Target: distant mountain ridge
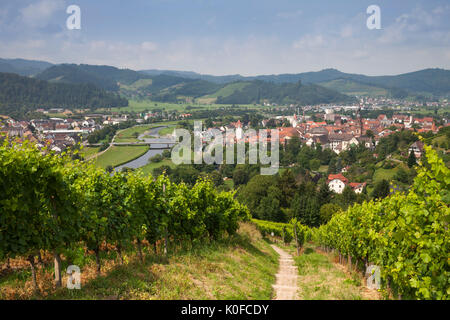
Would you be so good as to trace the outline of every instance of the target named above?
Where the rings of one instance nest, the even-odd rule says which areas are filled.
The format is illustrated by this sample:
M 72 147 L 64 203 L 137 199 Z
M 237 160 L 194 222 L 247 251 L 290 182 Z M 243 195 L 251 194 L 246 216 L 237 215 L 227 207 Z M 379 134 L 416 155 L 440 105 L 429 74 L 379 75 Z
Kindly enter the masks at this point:
M 0 72 L 4 72 L 15 73 L 24 76 L 31 76 L 39 73 L 52 66 L 53 64 L 43 61 L 32 60 L 18 59 L 0 59 Z
M 268 92 L 272 102 L 292 101 L 296 99 L 300 102 L 307 101 L 350 101 L 343 95 L 356 96 L 384 96 L 396 98 L 402 98 L 411 97 L 423 100 L 434 98 L 450 97 L 450 70 L 440 69 L 427 69 L 398 75 L 386 76 L 368 76 L 360 74 L 345 73 L 335 69 L 326 69 L 319 71 L 294 74 L 264 75 L 253 76 L 229 75 L 221 76 L 205 75 L 190 71 L 162 70 L 157 69 L 137 71 L 109 66 L 65 64 L 55 65 L 40 61 L 30 61 L 22 59 L 0 59 L 0 69 L 6 72 L 32 76 L 38 79 L 57 83 L 80 84 L 91 84 L 99 88 L 124 95 L 129 98 L 148 98 L 159 101 L 177 101 L 209 103 L 234 101 L 241 104 L 249 102 L 254 103 L 260 99 L 254 95 L 259 89 Z M 288 85 L 299 83 L 303 84 L 298 89 L 311 96 L 306 99 L 291 91 L 295 86 Z M 324 95 L 325 99 L 316 95 Z M 275 94 L 274 90 L 280 91 Z
M 156 72 L 144 73 L 126 69 L 120 69 L 108 66 L 101 66 L 66 64 L 52 66 L 36 75 L 37 79 L 58 83 L 91 84 L 108 91 L 117 92 L 132 98 L 142 98 L 146 97 L 156 101 L 169 102 L 191 102 L 196 99 L 210 103 L 239 104 L 260 103 L 260 101 L 268 101 L 272 103 L 298 103 L 311 104 L 320 103 L 351 102 L 355 100 L 333 90 L 313 85 L 301 85 L 299 81 L 295 83 L 277 83 L 259 80 L 246 80 L 242 86 L 239 81 L 228 83 L 219 83 L 201 79 L 194 79 L 196 73 L 188 72 L 162 73 Z M 225 95 L 223 90 L 226 86 Z
M 139 72 L 149 74 L 165 74 L 169 75 L 173 74 L 184 75 L 192 79 L 200 79 L 218 83 L 228 83 L 238 81 L 246 81 L 259 80 L 277 83 L 294 83 L 300 81 L 306 83 L 321 84 L 336 80 L 347 80 L 362 85 L 371 86 L 384 89 L 388 89 L 388 91 L 403 90 L 413 93 L 426 93 L 436 95 L 450 95 L 450 70 L 440 69 L 427 69 L 398 75 L 388 76 L 368 76 L 360 74 L 355 74 L 345 73 L 335 69 L 326 69 L 319 71 L 294 74 L 264 75 L 244 77 L 240 75 L 220 76 L 204 75 L 193 72 L 172 71 L 162 70 L 145 70 Z

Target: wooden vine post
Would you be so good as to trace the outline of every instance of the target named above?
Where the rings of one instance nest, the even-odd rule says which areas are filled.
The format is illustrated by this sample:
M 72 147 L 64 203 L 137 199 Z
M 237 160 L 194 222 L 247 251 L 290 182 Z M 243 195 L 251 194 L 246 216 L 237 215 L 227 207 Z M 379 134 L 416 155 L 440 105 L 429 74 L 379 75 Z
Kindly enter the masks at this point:
M 164 253 L 167 258 L 168 250 L 168 228 L 167 223 L 164 228 Z M 164 183 L 163 185 L 163 200 L 165 205 L 166 203 L 165 195 L 165 191 L 166 187 Z M 164 206 L 165 210 L 166 212 L 167 210 L 166 205 Z M 167 215 L 167 212 L 166 213 Z
M 294 227 L 293 225 L 295 239 L 297 251 L 297 256 L 299 256 L 300 252 L 299 244 L 298 240 L 297 231 L 297 223 L 294 223 Z

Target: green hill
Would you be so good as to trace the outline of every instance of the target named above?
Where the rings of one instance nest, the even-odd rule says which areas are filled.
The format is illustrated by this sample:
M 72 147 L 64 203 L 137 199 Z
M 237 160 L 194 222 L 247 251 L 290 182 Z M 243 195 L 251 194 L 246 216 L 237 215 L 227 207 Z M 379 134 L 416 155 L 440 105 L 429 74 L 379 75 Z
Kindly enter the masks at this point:
M 111 91 L 119 91 L 119 84 L 129 85 L 141 79 L 148 79 L 150 77 L 129 69 L 119 69 L 114 67 L 106 66 L 81 65 L 69 64 L 63 64 L 61 65 L 53 66 L 36 75 L 36 78 L 43 80 L 68 83 L 73 83 L 77 84 L 86 83 L 92 84 L 103 89 Z
M 246 104 L 261 103 L 265 101 L 272 103 L 283 104 L 299 104 L 304 105 L 326 103 L 350 103 L 355 101 L 354 98 L 344 95 L 336 91 L 332 90 L 313 84 L 302 84 L 300 81 L 296 83 L 285 83 L 279 84 L 256 80 L 257 81 L 247 82 L 245 86 L 242 86 L 226 96 L 218 96 L 216 103 L 233 104 Z
M 329 89 L 335 90 L 341 93 L 354 96 L 369 96 L 373 97 L 382 96 L 386 96 L 389 94 L 389 90 L 382 88 L 370 85 L 363 84 L 358 82 L 346 79 L 338 79 L 319 83 L 320 85 Z
M 450 70 L 440 69 L 427 69 L 414 72 L 390 76 L 369 76 L 358 74 L 345 73 L 335 69 L 325 69 L 320 71 L 291 74 L 267 75 L 262 75 L 247 77 L 239 75 L 216 76 L 208 75 L 204 75 L 193 72 L 154 70 L 141 71 L 145 74 L 160 75 L 164 74 L 169 75 L 176 75 L 190 78 L 191 79 L 201 79 L 216 83 L 223 84 L 237 82 L 245 82 L 258 80 L 280 84 L 283 83 L 295 83 L 301 80 L 303 83 L 326 84 L 330 88 L 338 90 L 342 93 L 346 93 L 356 92 L 368 92 L 369 94 L 377 94 L 385 89 L 388 94 L 395 96 L 399 96 L 419 94 L 430 94 L 438 96 L 446 96 L 450 95 Z M 328 83 L 335 80 L 345 80 L 353 82 L 352 86 L 357 88 L 348 88 L 349 85 L 341 82 L 333 83 Z M 369 86 L 378 88 L 366 88 Z
M 31 76 L 39 73 L 48 68 L 52 66 L 52 64 L 47 62 L 41 61 L 28 60 L 20 59 L 0 59 L 0 72 L 15 73 L 24 76 Z
M 45 109 L 54 107 L 71 109 L 78 108 L 92 108 L 111 107 L 128 106 L 128 101 L 112 93 L 109 93 L 90 84 L 79 84 L 53 83 L 41 80 L 30 78 L 8 73 L 0 73 L 0 114 L 13 115 L 22 115 L 37 108 L 43 108 Z

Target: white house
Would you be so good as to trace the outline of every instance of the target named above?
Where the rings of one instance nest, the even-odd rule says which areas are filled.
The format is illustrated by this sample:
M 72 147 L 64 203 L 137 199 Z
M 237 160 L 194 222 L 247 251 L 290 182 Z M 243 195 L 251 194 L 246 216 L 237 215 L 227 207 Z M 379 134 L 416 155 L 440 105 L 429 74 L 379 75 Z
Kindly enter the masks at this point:
M 348 183 L 348 179 L 341 174 L 330 174 L 328 177 L 328 186 L 330 190 L 336 193 L 341 194 Z
M 358 194 L 362 193 L 363 190 L 366 185 L 365 181 L 364 183 L 350 183 L 350 185 L 354 191 L 354 192 Z
M 414 152 L 416 158 L 420 158 L 422 156 L 423 150 L 423 146 L 424 146 L 423 142 L 419 140 L 419 141 L 414 142 L 410 147 L 408 151 L 408 155 L 409 154 L 412 152 Z

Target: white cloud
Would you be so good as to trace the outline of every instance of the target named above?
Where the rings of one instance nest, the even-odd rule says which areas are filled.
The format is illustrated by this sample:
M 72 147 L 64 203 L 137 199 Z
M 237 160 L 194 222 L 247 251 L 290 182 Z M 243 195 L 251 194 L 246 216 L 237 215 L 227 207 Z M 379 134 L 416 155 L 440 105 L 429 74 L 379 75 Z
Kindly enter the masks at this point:
M 20 10 L 20 21 L 24 24 L 28 26 L 35 27 L 42 27 L 50 23 L 53 16 L 58 10 L 64 10 L 65 4 L 64 0 L 42 0 L 36 3 L 33 3 L 21 9 Z
M 293 48 L 298 49 L 308 49 L 320 47 L 324 45 L 325 43 L 324 36 L 318 34 L 316 35 L 307 35 L 298 40 L 293 42 Z
M 310 26 L 312 30 L 296 39 L 264 35 L 242 35 L 218 37 L 180 36 L 161 42 L 145 37 L 135 42 L 124 40 L 105 40 L 101 37 L 95 38 L 85 32 L 73 32 L 65 30 L 58 33 L 44 34 L 31 28 L 27 34 L 22 34 L 20 38 L 0 39 L 3 57 L 19 57 L 44 60 L 56 63 L 64 62 L 109 65 L 137 70 L 156 68 L 161 69 L 188 70 L 212 74 L 233 74 L 238 73 L 246 75 L 316 71 L 329 67 L 334 67 L 346 72 L 373 74 L 394 74 L 430 67 L 450 68 L 450 31 L 441 27 L 445 14 L 439 13 L 432 22 L 427 15 L 420 17 L 420 11 L 412 10 L 398 17 L 391 25 L 383 26 L 384 30 L 368 31 L 365 24 L 366 15 L 362 13 L 350 19 L 337 19 L 334 28 L 329 28 L 330 24 L 317 21 Z M 42 15 L 40 25 L 45 25 L 56 12 L 52 6 L 47 6 Z M 281 14 L 278 18 L 290 16 Z M 208 22 L 208 16 L 203 23 Z M 43 17 L 49 17 L 46 21 Z
M 141 45 L 142 50 L 149 52 L 153 52 L 157 50 L 158 49 L 158 45 L 156 43 L 147 41 L 146 42 L 142 42 Z
M 431 30 L 438 29 L 442 23 L 441 18 L 432 13 L 436 11 L 440 12 L 444 12 L 445 8 L 441 7 L 439 9 L 435 9 L 430 12 L 426 11 L 419 7 L 415 7 L 411 12 L 405 13 L 397 17 L 394 23 L 384 28 L 380 37 L 379 38 L 379 42 L 383 44 L 397 44 L 408 41 L 417 42 L 418 38 L 427 38 Z

